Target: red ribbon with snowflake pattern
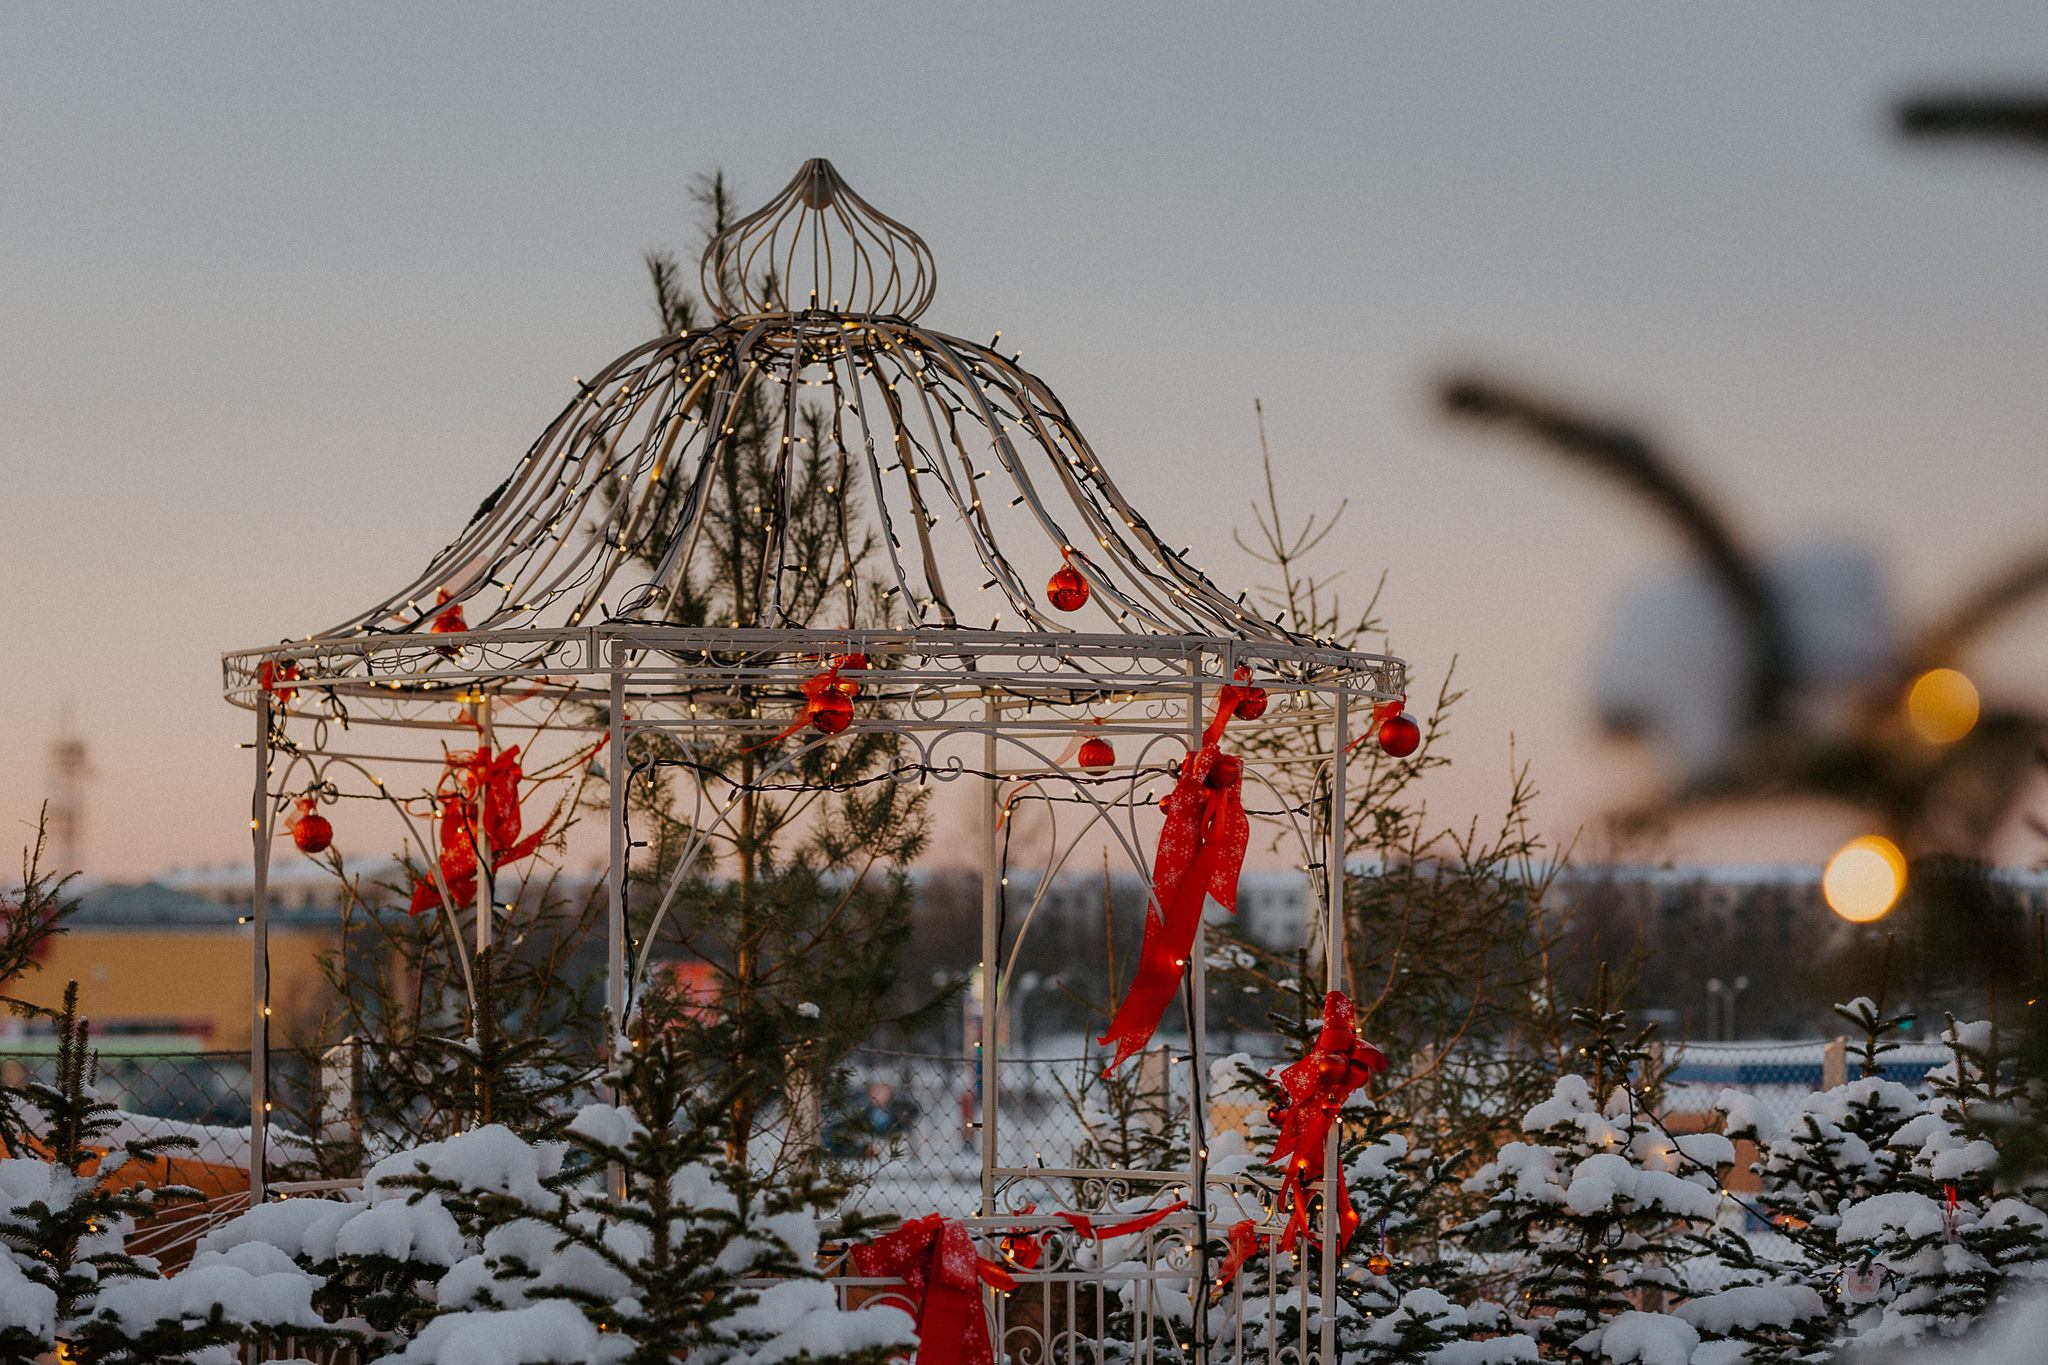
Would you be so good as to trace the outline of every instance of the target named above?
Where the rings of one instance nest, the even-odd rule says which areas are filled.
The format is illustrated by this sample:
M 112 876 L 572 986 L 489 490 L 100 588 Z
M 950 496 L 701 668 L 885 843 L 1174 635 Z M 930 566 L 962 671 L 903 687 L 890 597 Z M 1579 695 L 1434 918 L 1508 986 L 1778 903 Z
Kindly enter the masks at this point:
M 1014 1287 L 1014 1278 L 999 1263 L 980 1257 L 966 1228 L 960 1221 L 935 1214 L 901 1224 L 895 1231 L 851 1250 L 851 1262 L 861 1277 L 902 1279 L 916 1303 L 919 1365 L 993 1365 L 994 1359 L 979 1287 L 985 1283 L 1002 1291 Z
M 1326 996 L 1322 1027 L 1311 1051 L 1282 1071 L 1279 1081 L 1287 1096 L 1287 1106 L 1278 1117 L 1280 1132 L 1269 1162 L 1283 1170 L 1282 1201 L 1291 1211 L 1280 1245 L 1290 1246 L 1307 1233 L 1311 1187 L 1325 1175 L 1325 1148 L 1346 1098 L 1374 1072 L 1384 1070 L 1388 1062 L 1380 1050 L 1356 1037 L 1354 1004 L 1342 992 L 1332 991 Z M 1348 1242 L 1359 1221 L 1339 1166 L 1338 1179 L 1339 1250 Z
M 1200 924 L 1203 904 L 1209 896 L 1234 913 L 1239 879 L 1249 838 L 1249 824 L 1242 803 L 1242 761 L 1219 750 L 1220 741 L 1240 702 L 1253 696 L 1248 669 L 1238 668 L 1235 681 L 1220 689 L 1216 713 L 1204 733 L 1201 748 L 1183 758 L 1176 787 L 1160 804 L 1166 817 L 1157 849 L 1138 968 L 1128 991 L 1099 1044 L 1117 1044 L 1107 1075 L 1148 1044 L 1181 981 Z

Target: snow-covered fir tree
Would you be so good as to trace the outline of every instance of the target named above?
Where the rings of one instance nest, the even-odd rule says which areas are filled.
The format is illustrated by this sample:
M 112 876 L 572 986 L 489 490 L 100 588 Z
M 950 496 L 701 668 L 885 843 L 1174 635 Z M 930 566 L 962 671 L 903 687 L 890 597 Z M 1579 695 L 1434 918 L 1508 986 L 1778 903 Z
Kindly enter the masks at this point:
M 619 1103 L 585 1106 L 569 1120 L 559 1141 L 533 1142 L 497 1124 L 386 1158 L 366 1178 L 367 1203 L 284 1202 L 256 1209 L 207 1236 L 195 1268 L 242 1260 L 293 1270 L 340 1327 L 362 1331 L 368 1353 L 410 1362 L 629 1362 L 633 1365 L 762 1361 L 880 1362 L 915 1340 L 912 1322 L 895 1309 L 842 1310 L 815 1268 L 818 1216 L 829 1195 L 805 1179 L 760 1175 L 726 1159 L 732 1096 L 705 1088 L 701 1068 L 677 1034 L 643 1025 L 621 1044 L 607 1080 Z
M 1941 1038 L 1952 1057 L 1928 1075 L 1929 1097 L 1916 1113 L 1892 1132 L 1887 1145 L 1898 1172 L 1887 1190 L 1864 1197 L 1843 1210 L 1837 1236 L 1845 1248 L 1859 1254 L 1878 1278 L 1870 1304 L 1854 1324 L 1861 1338 L 1873 1344 L 1928 1333 L 1957 1334 L 2020 1287 L 2036 1291 L 2048 1272 L 2048 1219 L 2041 1185 L 2001 1190 L 1997 1178 L 1999 1158 L 1991 1116 L 2011 1107 L 2015 1098 L 2000 1080 L 1996 1029 L 1988 1022 L 1959 1023 L 1950 1017 Z
M 1923 1106 L 1913 1090 L 1886 1076 L 1882 1058 L 1898 1046 L 1892 1038 L 1912 1017 L 1886 1014 L 1880 1002 L 1861 996 L 1835 1010 L 1858 1034 L 1859 1076 L 1831 1089 L 1806 1096 L 1790 1119 L 1780 1124 L 1751 1094 L 1724 1090 L 1718 1104 L 1726 1136 L 1755 1145 L 1761 1190 L 1742 1199 L 1743 1209 L 1773 1230 L 1775 1237 L 1752 1237 L 1740 1219 L 1699 1236 L 1696 1244 L 1722 1268 L 1729 1303 L 1747 1303 L 1754 1310 L 1745 1321 L 1726 1323 L 1723 1335 L 1745 1342 L 1756 1365 L 1809 1359 L 1849 1331 L 1849 1322 L 1877 1294 L 1878 1276 L 1861 1249 L 1840 1237 L 1844 1210 L 1895 1189 L 1907 1162 L 1893 1140 Z
M 1608 1007 L 1605 970 L 1591 1005 L 1572 1014 L 1583 1040 L 1577 1057 L 1584 1071 L 1559 1077 L 1550 1099 L 1529 1110 L 1521 1125 L 1530 1140 L 1508 1142 L 1463 1185 L 1467 1192 L 1485 1197 L 1486 1209 L 1460 1229 L 1477 1248 L 1519 1260 L 1520 1300 L 1511 1306 L 1518 1326 L 1536 1336 L 1545 1358 L 1576 1361 L 1632 1358 L 1621 1353 L 1623 1342 L 1698 1340 L 1697 1329 L 1665 1314 L 1642 1311 L 1656 1296 L 1685 1288 L 1673 1267 L 1684 1255 L 1684 1232 L 1711 1227 L 1721 1203 L 1719 1174 L 1733 1162 L 1733 1145 L 1719 1133 L 1670 1135 L 1656 1117 L 1654 1102 L 1662 1077 L 1650 1044 L 1654 1027 L 1630 1034 L 1624 1011 Z
M 310 1286 L 287 1264 L 288 1279 L 261 1282 L 240 1265 L 196 1265 L 173 1279 L 164 1279 L 153 1262 L 130 1254 L 125 1245 L 138 1220 L 199 1194 L 181 1187 L 143 1184 L 142 1169 L 192 1142 L 181 1135 L 121 1138 L 125 1115 L 97 1094 L 88 1022 L 78 1014 L 76 982 L 68 985 L 56 1018 L 55 1076 L 48 1082 L 32 1080 L 6 1096 L 20 1154 L 0 1161 L 0 1361 L 25 1365 L 61 1347 L 67 1359 L 87 1365 L 139 1365 L 211 1358 L 274 1327 L 319 1340 L 332 1336 L 310 1303 Z

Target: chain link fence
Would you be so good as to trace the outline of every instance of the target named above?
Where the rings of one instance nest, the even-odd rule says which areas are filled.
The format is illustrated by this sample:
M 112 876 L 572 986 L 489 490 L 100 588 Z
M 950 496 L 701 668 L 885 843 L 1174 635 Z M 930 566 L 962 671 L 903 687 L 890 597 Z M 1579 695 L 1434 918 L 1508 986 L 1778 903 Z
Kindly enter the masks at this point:
M 93 1083 L 100 1097 L 129 1117 L 113 1135 L 114 1141 L 165 1136 L 189 1138 L 194 1147 L 173 1157 L 173 1163 L 230 1169 L 247 1169 L 250 1109 L 250 1054 L 242 1052 L 172 1050 L 154 1046 L 127 1052 L 118 1037 L 96 1042 L 97 1066 Z M 54 1047 L 38 1048 L 36 1039 L 16 1040 L 0 1053 L 0 1079 L 15 1087 L 36 1079 L 46 1084 L 55 1081 Z M 305 1090 L 310 1080 L 293 1056 L 272 1054 L 270 1073 L 271 1093 L 285 1097 Z
M 1690 1043 L 1666 1051 L 1666 1061 L 1674 1064 L 1667 1083 L 1667 1109 L 1674 1113 L 1703 1115 L 1712 1111 L 1723 1089 L 1753 1095 L 1760 1109 L 1782 1124 L 1795 1116 L 1807 1095 L 1861 1074 L 1858 1060 L 1850 1054 L 1845 1039 L 1837 1041 Z M 1904 1044 L 1881 1057 L 1885 1078 L 1922 1092 L 1929 1072 L 1951 1058 L 1948 1049 L 1938 1044 Z

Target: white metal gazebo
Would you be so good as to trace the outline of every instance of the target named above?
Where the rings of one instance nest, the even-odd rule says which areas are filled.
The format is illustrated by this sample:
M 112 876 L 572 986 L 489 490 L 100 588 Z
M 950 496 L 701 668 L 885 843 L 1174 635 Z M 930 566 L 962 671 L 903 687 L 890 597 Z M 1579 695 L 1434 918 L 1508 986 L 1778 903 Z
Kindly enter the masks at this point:
M 299 640 L 224 656 L 226 698 L 255 713 L 255 1037 L 251 1197 L 263 1198 L 267 1059 L 266 880 L 278 820 L 294 801 L 376 797 L 396 837 L 436 882 L 424 896 L 476 948 L 493 935 L 493 857 L 480 829 L 475 889 L 451 885 L 438 869 L 430 808 L 447 738 L 470 733 L 540 755 L 609 745 L 608 1002 L 617 1019 L 631 1010 L 680 878 L 703 868 L 704 838 L 683 858 L 638 947 L 628 940 L 627 784 L 647 736 L 768 742 L 793 722 L 830 712 L 767 754 L 753 780 L 769 784 L 865 729 L 899 737 L 897 780 L 951 785 L 979 803 L 983 851 L 980 1235 L 1014 1227 L 1026 1190 L 1042 1215 L 1083 1190 L 1212 1192 L 1205 1143 L 1194 1141 L 1187 1171 L 1046 1168 L 1003 1142 L 1001 1034 L 1012 962 L 1045 887 L 1076 850 L 1100 848 L 1149 876 L 1162 777 L 1199 748 L 1221 689 L 1255 682 L 1271 701 L 1239 709 L 1225 742 L 1242 747 L 1245 792 L 1272 791 L 1281 766 L 1310 774 L 1317 801 L 1250 803 L 1317 878 L 1320 952 L 1338 985 L 1347 757 L 1376 705 L 1405 695 L 1402 661 L 1338 648 L 1268 618 L 1216 586 L 1164 540 L 1123 493 L 1048 385 L 993 349 L 921 325 L 937 276 L 925 243 L 855 195 L 826 160 L 815 159 L 770 202 L 713 239 L 701 262 L 711 325 L 659 336 L 591 377 L 444 550 L 398 591 L 344 623 Z M 688 621 L 689 575 L 707 553 L 741 413 L 780 455 L 773 487 L 790 493 L 798 460 L 823 457 L 845 509 L 834 543 L 795 542 L 778 505 L 757 506 L 771 544 L 747 620 Z M 1000 886 L 999 819 L 1020 782 L 1058 798 L 1036 888 Z M 1158 1225 L 1159 1261 L 1200 1287 L 1213 1193 Z M 784 591 L 790 568 L 821 554 L 846 565 L 843 595 L 798 604 Z M 1206 1073 L 1201 944 L 1184 958 L 1196 1115 Z M 702 833 L 725 819 L 739 796 L 727 778 L 686 779 L 685 817 Z M 1288 749 L 1249 741 L 1291 730 L 1320 740 Z M 1114 761 L 1075 752 L 1082 735 L 1113 741 Z M 1016 933 L 999 942 L 999 901 Z M 1072 1255 L 1045 1272 L 1081 1274 Z M 1305 1334 L 1296 1358 L 1319 1354 Z

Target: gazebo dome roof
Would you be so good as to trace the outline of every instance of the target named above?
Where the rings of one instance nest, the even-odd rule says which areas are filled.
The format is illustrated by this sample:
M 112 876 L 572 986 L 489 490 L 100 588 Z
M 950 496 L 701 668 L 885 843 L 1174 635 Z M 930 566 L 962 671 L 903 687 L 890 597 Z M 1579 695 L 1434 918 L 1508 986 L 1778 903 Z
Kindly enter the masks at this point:
M 716 322 L 647 341 L 589 378 L 446 548 L 396 593 L 305 641 L 328 658 L 317 670 L 341 683 L 352 642 L 379 651 L 454 628 L 493 648 L 499 666 L 542 674 L 592 626 L 672 626 L 710 525 L 734 494 L 735 448 L 748 441 L 776 452 L 768 505 L 742 509 L 764 519 L 769 544 L 743 614 L 695 624 L 718 632 L 843 632 L 856 626 L 851 569 L 845 609 L 797 611 L 784 586 L 819 553 L 855 564 L 859 545 L 873 545 L 860 573 L 878 578 L 898 620 L 913 632 L 1070 638 L 1135 637 L 1251 646 L 1281 672 L 1382 670 L 1398 662 L 1333 649 L 1257 614 L 1242 594 L 1225 593 L 1163 539 L 1117 485 L 1051 388 L 995 349 L 921 326 L 937 280 L 931 251 L 912 231 L 866 204 L 824 159 L 812 159 L 776 197 L 711 240 L 701 260 L 703 291 Z M 799 541 L 785 513 L 804 460 L 822 457 L 845 513 L 836 546 Z M 1087 580 L 1087 605 L 1069 614 L 1049 606 L 1044 585 L 1065 564 Z M 446 647 L 415 655 L 406 675 L 431 674 Z

